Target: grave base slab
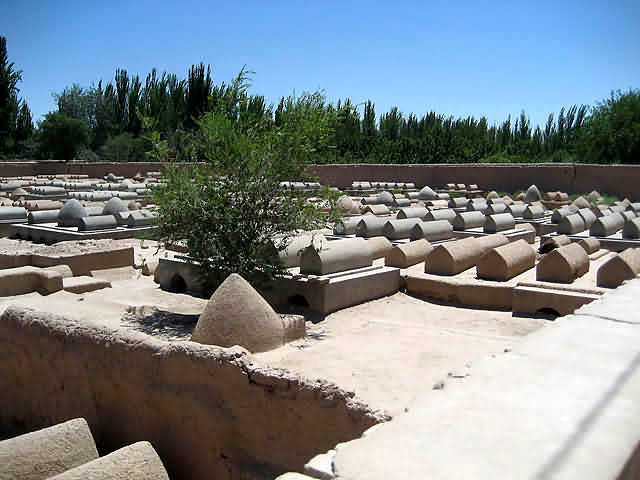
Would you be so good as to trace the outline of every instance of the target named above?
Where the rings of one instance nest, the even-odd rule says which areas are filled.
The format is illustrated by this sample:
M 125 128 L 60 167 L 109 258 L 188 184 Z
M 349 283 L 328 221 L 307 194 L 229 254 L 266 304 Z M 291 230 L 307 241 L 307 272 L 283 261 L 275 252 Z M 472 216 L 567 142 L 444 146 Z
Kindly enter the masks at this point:
M 266 299 L 275 305 L 283 305 L 294 302 L 298 299 L 304 299 L 310 310 L 316 312 L 326 314 L 371 300 L 393 294 L 399 291 L 401 286 L 400 269 L 392 267 L 374 265 L 370 267 L 366 267 L 320 276 L 307 276 L 296 274 L 278 278 L 274 287 L 264 293 Z

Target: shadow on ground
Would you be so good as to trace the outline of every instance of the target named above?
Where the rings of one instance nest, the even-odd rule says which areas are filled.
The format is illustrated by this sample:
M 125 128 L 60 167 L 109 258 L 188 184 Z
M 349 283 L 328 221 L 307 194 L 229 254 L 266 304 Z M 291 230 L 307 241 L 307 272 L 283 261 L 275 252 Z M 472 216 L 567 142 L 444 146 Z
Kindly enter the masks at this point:
M 132 306 L 127 309 L 121 320 L 123 327 L 133 329 L 157 337 L 170 341 L 184 341 L 189 340 L 197 322 L 199 315 L 195 314 L 182 314 L 160 310 L 155 307 L 147 306 Z

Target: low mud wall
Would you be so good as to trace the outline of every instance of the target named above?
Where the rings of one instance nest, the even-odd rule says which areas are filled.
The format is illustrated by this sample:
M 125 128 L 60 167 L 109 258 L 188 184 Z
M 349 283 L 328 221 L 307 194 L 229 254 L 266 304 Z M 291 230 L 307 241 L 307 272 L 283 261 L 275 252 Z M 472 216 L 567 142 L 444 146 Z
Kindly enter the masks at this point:
M 162 459 L 171 477 L 177 479 L 271 478 L 284 471 L 301 469 L 308 459 L 340 442 L 358 437 L 365 429 L 387 418 L 354 400 L 353 395 L 325 382 L 301 379 L 284 370 L 257 368 L 240 349 L 226 349 L 189 342 L 167 343 L 137 332 L 110 329 L 9 305 L 0 318 L 0 433 L 28 431 L 78 417 L 86 418 L 102 454 L 141 440 L 150 441 Z
M 345 188 L 355 181 L 380 181 L 413 182 L 417 185 L 443 186 L 447 183 L 477 184 L 481 189 L 514 192 L 535 184 L 544 191 L 565 191 L 569 193 L 587 193 L 595 189 L 600 192 L 634 199 L 640 177 L 640 165 L 604 165 L 553 163 L 537 164 L 416 164 L 408 165 L 386 164 L 333 164 L 312 166 L 312 172 L 321 183 Z M 86 174 L 92 177 L 101 177 L 109 173 L 130 177 L 136 174 L 163 170 L 162 164 L 150 162 L 126 163 L 97 162 L 92 163 L 52 161 L 38 162 L 0 162 L 0 177 L 66 174 Z
M 100 178 L 110 173 L 131 178 L 138 173 L 144 174 L 150 171 L 163 171 L 163 165 L 155 162 L 82 162 L 68 161 L 70 162 L 50 160 L 52 161 L 45 161 L 5 162 L 0 162 L 0 177 L 28 176 L 47 175 L 75 175 L 82 174 L 87 175 L 92 178 Z
M 640 183 L 640 165 L 577 165 L 575 169 L 575 178 L 573 186 L 573 191 L 578 192 L 589 192 L 594 189 L 598 190 L 601 194 L 607 193 L 618 196 L 620 199 L 627 197 L 635 201 L 640 201 L 640 193 L 637 188 Z
M 340 187 L 348 187 L 354 181 L 382 181 L 415 182 L 417 186 L 429 185 L 436 187 L 451 183 L 477 184 L 481 189 L 511 192 L 525 189 L 533 183 L 544 191 L 564 191 L 570 193 L 587 193 L 595 189 L 602 193 L 607 193 L 621 197 L 638 198 L 637 186 L 640 181 L 640 165 L 546 164 L 444 164 L 394 165 L 363 164 L 333 165 L 315 165 L 312 170 L 320 182 Z
M 91 270 L 97 270 L 133 266 L 135 260 L 133 247 L 113 247 L 108 240 L 89 240 L 80 245 L 64 242 L 49 246 L 35 246 L 30 243 L 22 244 L 18 247 L 13 249 L 9 248 L 0 252 L 0 269 L 26 266 L 47 267 L 58 265 L 68 265 L 75 276 L 82 275 L 90 275 Z

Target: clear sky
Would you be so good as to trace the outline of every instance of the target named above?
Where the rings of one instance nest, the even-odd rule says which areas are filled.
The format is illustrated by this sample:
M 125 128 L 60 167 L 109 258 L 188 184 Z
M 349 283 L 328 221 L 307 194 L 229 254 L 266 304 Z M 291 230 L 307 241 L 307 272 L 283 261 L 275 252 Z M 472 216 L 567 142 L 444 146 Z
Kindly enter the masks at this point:
M 117 67 L 144 76 L 154 67 L 184 76 L 192 63 L 212 64 L 215 83 L 231 79 L 245 63 L 254 72 L 252 92 L 262 94 L 271 102 L 295 92 L 323 89 L 330 101 L 348 97 L 357 104 L 371 98 L 378 114 L 396 105 L 404 112 L 421 115 L 430 110 L 456 116 L 486 116 L 492 124 L 525 110 L 534 124 L 544 122 L 548 114 L 570 104 L 594 104 L 615 89 L 640 88 L 640 0 L 470 1 L 281 1 L 277 0 L 208 2 L 186 0 L 72 1 L 0 0 L 0 34 L 7 37 L 9 57 L 23 73 L 21 92 L 37 118 L 56 107 L 51 95 L 76 82 L 85 87 L 100 80 L 111 80 Z

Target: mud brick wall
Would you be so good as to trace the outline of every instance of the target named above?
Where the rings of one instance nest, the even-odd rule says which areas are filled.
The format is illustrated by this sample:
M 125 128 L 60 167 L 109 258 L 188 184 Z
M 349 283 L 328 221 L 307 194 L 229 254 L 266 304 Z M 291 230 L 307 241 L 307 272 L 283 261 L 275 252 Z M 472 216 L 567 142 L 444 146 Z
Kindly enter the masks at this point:
M 321 183 L 345 188 L 355 181 L 381 181 L 414 182 L 418 186 L 430 185 L 436 187 L 449 183 L 477 184 L 481 189 L 514 192 L 535 184 L 544 191 L 557 190 L 573 193 L 587 193 L 593 190 L 639 201 L 637 194 L 637 186 L 640 182 L 640 165 L 545 164 L 421 164 L 407 165 L 385 164 L 340 164 L 314 165 L 311 170 Z M 0 177 L 66 174 L 86 174 L 92 177 L 102 177 L 109 172 L 131 178 L 134 174 L 163 170 L 162 164 L 150 162 L 132 163 L 121 163 L 99 162 L 94 163 L 47 161 L 43 162 L 0 162 Z
M 387 418 L 382 413 L 373 411 L 333 384 L 301 378 L 283 370 L 255 366 L 241 349 L 226 349 L 189 342 L 166 343 L 138 332 L 111 329 L 95 324 L 82 323 L 28 309 L 8 306 L 0 318 L 0 433 L 34 430 L 78 417 L 86 418 L 102 454 L 141 440 L 148 440 L 155 448 L 172 478 L 197 479 L 272 478 L 285 471 L 300 470 L 308 459 L 340 442 L 358 437 L 369 427 Z

